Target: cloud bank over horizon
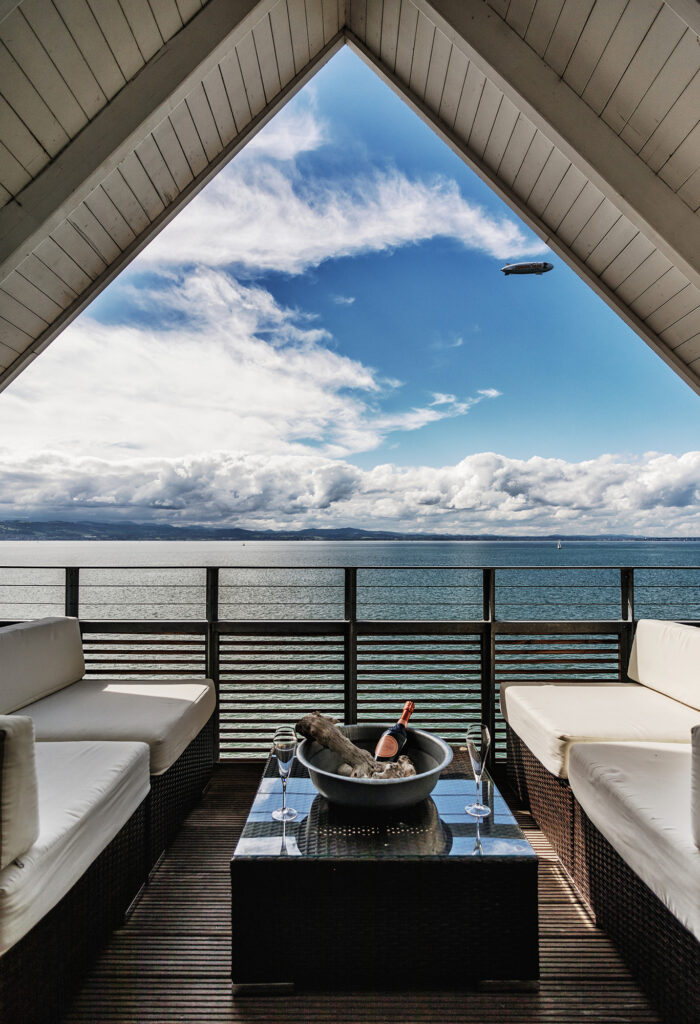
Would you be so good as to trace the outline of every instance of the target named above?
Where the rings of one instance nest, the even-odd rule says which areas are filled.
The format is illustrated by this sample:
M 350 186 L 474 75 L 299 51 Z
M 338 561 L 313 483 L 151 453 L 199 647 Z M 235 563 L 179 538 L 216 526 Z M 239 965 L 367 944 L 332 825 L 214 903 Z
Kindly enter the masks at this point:
M 455 465 L 439 467 L 382 465 L 366 470 L 337 459 L 305 454 L 263 455 L 240 452 L 207 453 L 178 458 L 127 458 L 107 460 L 66 456 L 60 452 L 48 452 L 21 459 L 5 454 L 0 461 L 0 519 L 14 516 L 139 521 L 271 529 L 354 526 L 415 532 L 533 534 L 557 532 L 569 534 L 616 533 L 697 535 L 700 506 L 700 450 L 679 456 L 655 453 L 632 459 L 609 455 L 577 463 L 537 457 L 522 461 L 487 451 L 470 455 Z

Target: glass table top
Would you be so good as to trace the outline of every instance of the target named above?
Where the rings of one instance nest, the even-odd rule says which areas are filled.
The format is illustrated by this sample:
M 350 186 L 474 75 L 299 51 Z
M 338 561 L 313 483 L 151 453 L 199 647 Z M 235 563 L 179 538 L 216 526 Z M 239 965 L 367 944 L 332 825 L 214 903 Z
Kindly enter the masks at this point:
M 286 857 L 309 859 L 366 860 L 473 858 L 492 860 L 536 859 L 536 855 L 492 780 L 484 776 L 482 794 L 492 813 L 479 821 L 465 812 L 465 806 L 474 803 L 476 786 L 466 754 L 456 749 L 454 760 L 438 781 L 429 798 L 416 805 L 391 812 L 368 811 L 332 805 L 318 793 L 303 766 L 296 761 L 287 785 L 287 804 L 298 812 L 296 820 L 284 823 L 273 820 L 271 812 L 282 805 L 282 784 L 275 759 L 269 759 L 244 828 L 234 853 L 234 860 Z

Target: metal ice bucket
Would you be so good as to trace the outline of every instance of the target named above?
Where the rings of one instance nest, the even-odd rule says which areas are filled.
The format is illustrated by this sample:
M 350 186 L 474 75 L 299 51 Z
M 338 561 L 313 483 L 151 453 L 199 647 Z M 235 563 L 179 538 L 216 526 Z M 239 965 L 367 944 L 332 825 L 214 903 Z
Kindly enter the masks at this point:
M 425 731 L 409 728 L 407 745 L 402 752 L 408 755 L 416 766 L 417 775 L 404 778 L 379 780 L 349 778 L 335 774 L 339 764 L 338 754 L 307 738 L 298 746 L 297 759 L 305 766 L 316 789 L 332 803 L 355 807 L 396 809 L 417 803 L 427 798 L 435 786 L 441 773 L 450 763 L 453 756 L 451 748 L 441 739 Z M 386 728 L 386 724 L 366 724 L 339 727 L 358 746 L 373 752 L 377 741 Z

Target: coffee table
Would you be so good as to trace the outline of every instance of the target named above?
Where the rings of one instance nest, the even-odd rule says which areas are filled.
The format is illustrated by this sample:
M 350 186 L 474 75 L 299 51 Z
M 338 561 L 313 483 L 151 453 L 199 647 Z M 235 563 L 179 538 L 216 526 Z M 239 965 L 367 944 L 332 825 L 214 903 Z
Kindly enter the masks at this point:
M 296 820 L 285 824 L 272 820 L 271 811 L 281 805 L 281 784 L 274 759 L 269 760 L 231 863 L 232 909 L 232 982 L 240 995 L 264 986 L 315 988 L 454 988 L 480 986 L 536 988 L 539 975 L 537 889 L 537 858 L 493 782 L 485 777 L 483 791 L 493 813 L 479 824 L 463 808 L 474 801 L 475 785 L 466 751 L 456 750 L 453 762 L 442 775 L 429 799 L 416 806 L 382 815 L 333 806 L 316 791 L 305 769 L 296 762 L 287 789 L 288 804 L 299 812 Z

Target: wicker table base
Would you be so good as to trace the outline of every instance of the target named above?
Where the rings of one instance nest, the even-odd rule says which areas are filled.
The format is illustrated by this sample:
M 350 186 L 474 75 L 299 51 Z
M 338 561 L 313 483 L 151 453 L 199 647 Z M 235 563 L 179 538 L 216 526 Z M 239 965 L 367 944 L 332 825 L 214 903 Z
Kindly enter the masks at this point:
M 474 784 L 465 757 L 458 752 L 428 801 L 388 817 L 332 807 L 316 791 L 299 765 L 288 786 L 288 802 L 299 811 L 299 817 L 284 828 L 272 820 L 269 812 L 280 803 L 281 787 L 274 765 L 269 762 L 231 865 L 233 930 L 232 979 L 239 993 L 252 986 L 295 984 L 300 987 L 389 988 L 467 987 L 483 983 L 535 988 L 539 974 L 537 900 L 537 859 L 492 783 L 487 787 L 492 814 L 480 827 L 464 813 L 464 805 L 474 799 Z

